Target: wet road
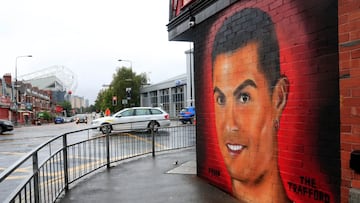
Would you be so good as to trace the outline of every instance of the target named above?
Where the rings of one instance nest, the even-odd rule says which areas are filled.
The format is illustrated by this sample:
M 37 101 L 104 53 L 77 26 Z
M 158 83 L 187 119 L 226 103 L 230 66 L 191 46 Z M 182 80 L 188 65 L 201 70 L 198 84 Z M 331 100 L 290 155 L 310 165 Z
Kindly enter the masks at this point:
M 28 154 L 30 152 L 52 138 L 66 133 L 92 127 L 90 124 L 77 124 L 73 122 L 72 123 L 58 124 L 46 124 L 39 126 L 26 126 L 16 127 L 13 131 L 0 134 L 0 173 Z M 7 178 L 9 181 L 5 181 L 0 184 L 0 202 L 3 202 L 6 197 L 15 189 L 13 188 L 25 179 L 32 171 L 31 163 L 26 163 L 18 169 L 15 174 Z M 101 134 L 98 132 L 93 130 L 89 130 L 78 133 L 74 136 L 73 140 L 84 139 Z M 43 153 L 47 154 L 52 149 L 47 149 Z M 39 154 L 39 160 L 43 155 L 45 154 Z
M 13 131 L 4 133 L 0 135 L 0 172 L 1 172 L 18 160 L 37 147 L 52 138 L 67 132 L 78 130 L 91 127 L 90 124 L 84 124 L 67 123 L 63 124 L 46 124 L 39 126 L 28 126 L 16 127 Z M 89 130 L 90 136 L 92 136 L 95 132 Z M 82 136 L 88 136 L 85 132 Z

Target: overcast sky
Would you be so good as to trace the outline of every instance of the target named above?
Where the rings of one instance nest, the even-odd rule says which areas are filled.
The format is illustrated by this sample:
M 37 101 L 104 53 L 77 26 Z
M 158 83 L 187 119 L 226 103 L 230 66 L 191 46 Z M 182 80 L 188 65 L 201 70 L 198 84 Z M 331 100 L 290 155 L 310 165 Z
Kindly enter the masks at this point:
M 1 77 L 6 73 L 11 73 L 14 79 L 16 56 L 32 55 L 32 58 L 17 58 L 17 73 L 18 77 L 56 65 L 65 67 L 74 72 L 78 80 L 78 86 L 73 94 L 84 97 L 93 103 L 103 84 L 109 84 L 117 67 L 122 66 L 131 66 L 128 62 L 118 62 L 117 59 L 130 60 L 134 71 L 139 74 L 144 72 L 150 75 L 150 83 L 156 83 L 186 72 L 186 57 L 184 52 L 190 48 L 190 42 L 174 42 L 168 40 L 168 34 L 166 25 L 169 21 L 169 0 L 158 0 L 154 1 L 142 0 L 8 0 L 0 1 L 0 71 Z

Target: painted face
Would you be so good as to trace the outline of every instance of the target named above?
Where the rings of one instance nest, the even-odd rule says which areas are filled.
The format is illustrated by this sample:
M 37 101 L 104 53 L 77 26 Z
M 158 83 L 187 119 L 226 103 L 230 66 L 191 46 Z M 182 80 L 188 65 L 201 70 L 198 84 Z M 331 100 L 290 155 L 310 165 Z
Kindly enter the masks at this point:
M 233 52 L 222 54 L 217 56 L 214 62 L 213 75 L 216 127 L 219 145 L 227 168 L 232 178 L 244 183 L 255 184 L 263 178 L 273 165 L 276 160 L 273 155 L 275 154 L 273 145 L 276 140 L 276 134 L 273 126 L 274 112 L 270 94 L 268 90 L 268 85 L 263 73 L 259 72 L 259 63 L 257 51 L 257 43 L 253 42 Z

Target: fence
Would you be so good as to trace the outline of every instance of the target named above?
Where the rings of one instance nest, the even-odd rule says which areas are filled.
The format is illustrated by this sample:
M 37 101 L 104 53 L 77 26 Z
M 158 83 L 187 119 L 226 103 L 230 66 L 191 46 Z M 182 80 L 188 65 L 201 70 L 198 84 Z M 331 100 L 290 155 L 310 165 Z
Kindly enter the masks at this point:
M 195 145 L 195 125 L 181 125 L 161 128 L 155 132 L 154 129 L 146 129 L 140 132 L 113 132 L 113 133 L 90 135 L 95 129 L 90 128 L 71 132 L 55 137 L 29 153 L 22 159 L 18 161 L 0 174 L 0 187 L 9 187 L 12 185 L 19 185 L 12 192 L 4 202 L 55 202 L 65 192 L 69 189 L 69 185 L 83 177 L 101 168 L 105 167 L 110 168 L 111 164 L 125 159 L 147 154 L 153 155 L 157 152 L 188 147 Z M 23 178 L 22 182 L 15 182 L 11 177 L 16 175 L 19 170 L 28 167 L 32 167 L 32 172 Z

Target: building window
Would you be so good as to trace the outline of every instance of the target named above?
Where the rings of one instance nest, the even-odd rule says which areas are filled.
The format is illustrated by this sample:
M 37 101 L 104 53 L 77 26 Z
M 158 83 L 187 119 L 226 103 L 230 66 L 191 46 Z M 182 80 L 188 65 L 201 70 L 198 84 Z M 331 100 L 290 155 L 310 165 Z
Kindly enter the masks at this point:
M 158 105 L 157 93 L 155 90 L 154 92 L 150 92 L 150 98 L 151 106 L 153 107 L 157 107 Z
M 169 91 L 168 89 L 162 89 L 164 90 L 160 90 L 160 103 L 162 104 L 162 108 L 167 112 L 170 112 L 170 106 Z
M 177 86 L 172 89 L 172 101 L 175 105 L 175 110 L 176 112 L 180 112 L 180 110 L 184 108 L 184 102 L 185 104 L 184 97 L 185 99 L 183 88 L 184 90 L 184 86 Z

